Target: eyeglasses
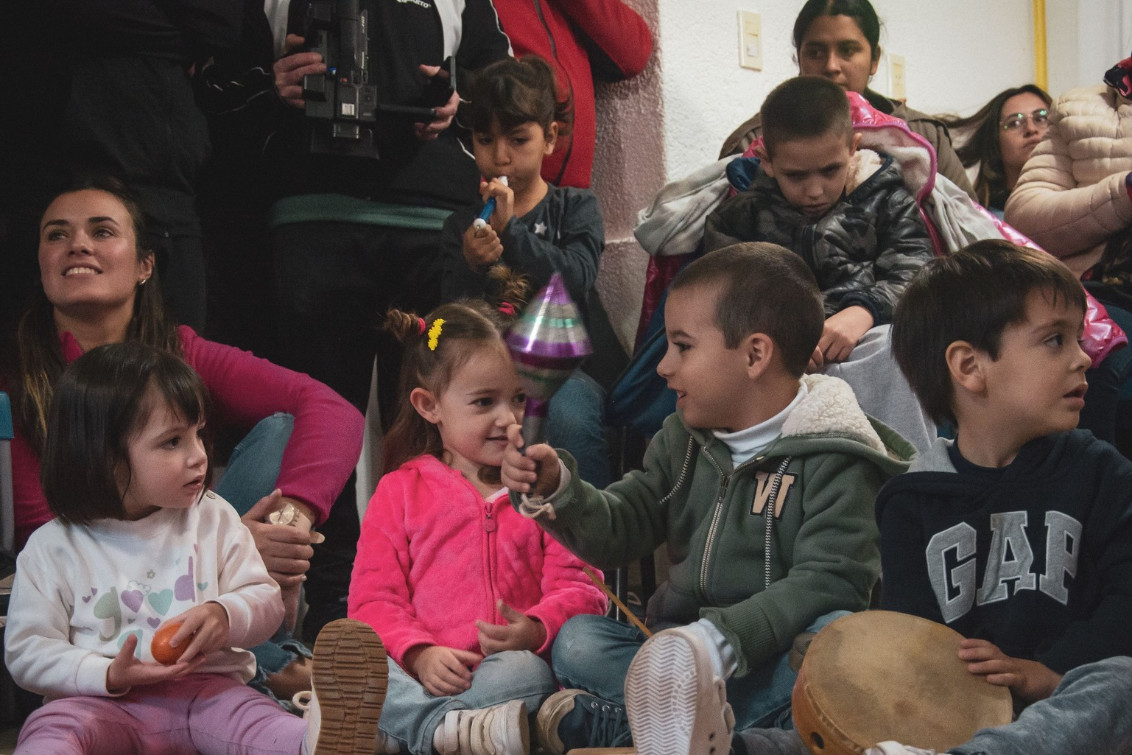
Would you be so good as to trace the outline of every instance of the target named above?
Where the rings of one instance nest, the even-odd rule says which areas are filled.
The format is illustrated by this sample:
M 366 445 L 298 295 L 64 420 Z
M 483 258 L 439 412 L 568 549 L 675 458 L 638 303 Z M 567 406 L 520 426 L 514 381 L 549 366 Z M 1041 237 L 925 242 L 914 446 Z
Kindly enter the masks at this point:
M 1003 118 L 999 123 L 1003 131 L 1011 131 L 1023 128 L 1025 123 L 1029 119 L 1035 127 L 1041 127 L 1047 125 L 1048 121 L 1048 111 L 1045 107 L 1032 112 L 1028 115 L 1024 113 L 1014 113 Z

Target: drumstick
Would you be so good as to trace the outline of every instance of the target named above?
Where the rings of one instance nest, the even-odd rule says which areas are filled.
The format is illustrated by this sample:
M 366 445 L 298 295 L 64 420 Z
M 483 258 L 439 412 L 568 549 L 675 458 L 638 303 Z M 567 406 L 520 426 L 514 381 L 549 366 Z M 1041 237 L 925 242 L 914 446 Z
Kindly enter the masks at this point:
M 594 571 L 589 566 L 584 566 L 583 570 L 593 583 L 607 595 L 621 611 L 623 611 L 632 624 L 642 632 L 647 638 L 652 636 L 652 633 L 616 595 Z

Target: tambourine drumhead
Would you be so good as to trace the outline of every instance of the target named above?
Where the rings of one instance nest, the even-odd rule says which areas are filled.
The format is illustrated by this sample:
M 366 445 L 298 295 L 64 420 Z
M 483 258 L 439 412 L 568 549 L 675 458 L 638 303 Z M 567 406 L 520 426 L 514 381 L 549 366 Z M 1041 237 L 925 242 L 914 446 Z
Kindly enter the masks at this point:
M 835 620 L 817 634 L 806 653 L 792 695 L 794 725 L 811 752 L 822 755 L 856 755 L 880 741 L 894 740 L 904 744 L 944 752 L 968 740 L 978 729 L 1006 724 L 1012 720 L 1012 704 L 1009 689 L 992 685 L 968 672 L 965 663 L 956 656 L 962 636 L 944 625 L 910 615 L 887 611 L 864 611 Z

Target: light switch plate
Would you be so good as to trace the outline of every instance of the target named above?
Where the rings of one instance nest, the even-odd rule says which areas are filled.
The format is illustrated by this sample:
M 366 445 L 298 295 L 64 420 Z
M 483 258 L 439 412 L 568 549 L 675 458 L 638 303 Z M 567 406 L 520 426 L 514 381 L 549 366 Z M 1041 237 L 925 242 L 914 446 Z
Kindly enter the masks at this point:
M 739 59 L 741 67 L 756 70 L 762 70 L 761 17 L 756 13 L 739 9 L 738 14 L 739 40 Z
M 906 75 L 905 58 L 901 55 L 888 54 L 888 61 L 890 96 L 894 99 L 905 101 L 907 96 Z

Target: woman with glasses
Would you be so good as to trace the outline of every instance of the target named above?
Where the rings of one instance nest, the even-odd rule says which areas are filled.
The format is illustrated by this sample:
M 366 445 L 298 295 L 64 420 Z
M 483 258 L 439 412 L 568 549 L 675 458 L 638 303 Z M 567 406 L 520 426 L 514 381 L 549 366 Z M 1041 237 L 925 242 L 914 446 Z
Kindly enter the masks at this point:
M 1051 104 L 1051 97 L 1036 85 L 1029 84 L 1000 92 L 973 115 L 965 118 L 949 118 L 944 120 L 954 133 L 968 132 L 970 137 L 955 151 L 966 168 L 978 167 L 974 182 L 975 195 L 980 203 L 1001 217 L 1007 198 L 1016 184 L 1023 166 L 1048 129 L 1048 110 Z
M 974 198 L 974 193 L 962 164 L 954 151 L 946 124 L 936 117 L 909 108 L 901 101 L 889 98 L 867 88 L 871 77 L 876 73 L 881 57 L 880 36 L 881 22 L 869 0 L 807 0 L 799 12 L 793 30 L 793 41 L 800 75 L 825 76 L 847 90 L 859 93 L 878 111 L 904 120 L 912 131 L 926 138 L 937 154 L 937 170 Z M 724 142 L 719 157 L 742 153 L 761 133 L 761 117 L 757 114 L 737 128 Z

